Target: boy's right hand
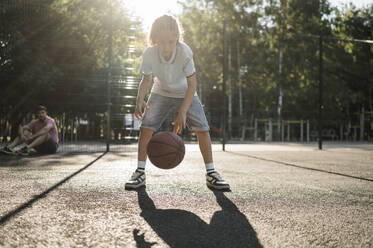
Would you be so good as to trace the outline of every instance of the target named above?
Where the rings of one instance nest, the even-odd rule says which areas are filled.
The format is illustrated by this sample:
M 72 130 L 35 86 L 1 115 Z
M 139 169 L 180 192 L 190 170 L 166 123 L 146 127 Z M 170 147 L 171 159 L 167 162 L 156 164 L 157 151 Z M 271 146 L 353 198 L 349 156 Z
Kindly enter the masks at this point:
M 136 103 L 135 114 L 136 118 L 141 119 L 142 117 L 143 110 L 146 108 L 147 109 L 149 109 L 149 107 L 143 99 L 142 101 L 140 101 Z

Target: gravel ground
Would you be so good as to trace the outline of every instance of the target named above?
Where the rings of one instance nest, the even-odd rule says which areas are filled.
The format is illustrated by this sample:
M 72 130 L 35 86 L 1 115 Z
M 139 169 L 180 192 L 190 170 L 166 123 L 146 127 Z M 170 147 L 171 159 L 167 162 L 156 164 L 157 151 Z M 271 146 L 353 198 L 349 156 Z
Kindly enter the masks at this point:
M 147 168 L 147 187 L 136 191 L 126 191 L 123 186 L 136 167 L 136 149 L 129 149 L 125 152 L 74 154 L 61 153 L 54 155 L 38 157 L 20 157 L 0 156 L 0 247 L 7 247 L 373 247 L 373 144 L 326 144 L 323 151 L 317 150 L 315 144 L 279 144 L 227 144 L 225 152 L 221 151 L 221 145 L 213 145 L 215 167 L 231 185 L 232 192 L 210 191 L 205 184 L 205 172 L 202 158 L 197 145 L 187 144 L 184 161 L 173 170 L 161 170 L 148 163 Z

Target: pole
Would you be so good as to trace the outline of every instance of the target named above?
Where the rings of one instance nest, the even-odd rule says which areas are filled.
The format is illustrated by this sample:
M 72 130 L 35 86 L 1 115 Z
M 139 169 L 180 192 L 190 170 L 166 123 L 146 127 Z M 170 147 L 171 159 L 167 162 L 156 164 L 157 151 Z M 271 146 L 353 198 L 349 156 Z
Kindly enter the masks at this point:
M 227 43 L 226 24 L 226 20 L 224 20 L 223 33 L 223 84 L 222 86 L 223 96 L 222 102 L 223 100 L 223 107 L 222 130 L 222 139 L 223 151 L 225 151 L 225 139 L 226 133 L 225 129 L 226 123 L 226 116 L 225 118 L 226 112 L 226 100 L 225 93 L 226 89 L 225 84 L 226 86 L 227 72 L 227 47 Z
M 321 33 L 320 32 L 319 41 L 319 117 L 318 134 L 319 138 L 318 139 L 319 150 L 322 150 L 322 135 L 323 117 L 323 107 L 324 109 L 323 102 L 323 76 L 322 78 L 323 72 L 323 41 Z
M 239 114 L 240 118 L 241 134 L 241 139 L 244 140 L 245 136 L 245 118 L 243 114 L 243 104 L 242 99 L 243 101 L 242 94 L 242 87 L 241 72 L 240 53 L 240 42 L 238 38 L 237 43 L 237 57 L 238 79 L 238 86 L 239 104 Z
M 364 126 L 365 118 L 364 120 L 365 114 L 364 105 L 361 109 L 360 118 L 360 141 L 364 141 Z
M 63 113 L 62 126 L 62 143 L 66 142 L 65 141 L 65 113 Z
M 231 70 L 232 52 L 231 45 L 229 45 L 228 48 L 228 62 L 227 75 L 227 79 L 228 93 L 227 91 L 228 97 L 228 136 L 227 134 L 228 140 L 231 139 L 232 135 L 232 83 Z M 231 44 L 231 42 L 228 43 Z
M 258 122 L 256 118 L 255 117 L 254 126 L 254 140 L 256 143 L 258 136 Z
M 285 132 L 285 128 L 284 130 L 285 127 L 284 120 L 281 120 L 281 142 L 284 142 Z
M 323 142 L 322 138 L 323 118 L 323 107 L 324 109 L 323 102 L 323 51 L 322 22 L 322 15 L 323 7 L 322 9 L 323 0 L 319 0 L 319 14 L 320 28 L 319 33 L 320 31 L 319 40 L 319 106 L 318 135 L 318 140 L 319 150 L 322 150 L 322 142 Z
M 107 129 L 106 134 L 107 132 L 106 141 L 106 152 L 109 152 L 110 150 L 111 129 L 111 83 L 112 55 L 112 1 L 110 0 L 109 2 L 110 6 L 109 17 L 109 39 L 108 58 L 108 62 L 107 83 Z
M 310 141 L 310 123 L 308 119 L 307 121 L 307 143 L 311 142 Z
M 272 142 L 273 132 L 273 127 L 272 118 L 269 118 L 269 140 L 267 141 Z
M 280 124 L 282 117 L 283 93 L 282 84 L 282 79 L 283 57 L 283 48 L 285 31 L 286 19 L 286 15 L 287 1 L 285 0 L 286 1 L 281 0 L 280 3 L 280 24 L 281 32 L 279 40 L 279 63 L 277 79 L 277 89 L 278 93 L 277 108 L 277 139 L 280 139 L 280 136 L 281 128 Z
M 290 142 L 290 122 L 288 122 L 287 125 L 287 141 Z

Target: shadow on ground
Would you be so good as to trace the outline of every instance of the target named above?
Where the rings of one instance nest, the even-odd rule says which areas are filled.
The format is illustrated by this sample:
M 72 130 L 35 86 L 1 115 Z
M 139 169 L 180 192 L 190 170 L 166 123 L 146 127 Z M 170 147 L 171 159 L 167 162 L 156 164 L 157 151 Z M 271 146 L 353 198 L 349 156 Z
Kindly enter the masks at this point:
M 371 178 L 367 178 L 350 175 L 337 172 L 320 169 L 303 166 L 292 163 L 285 162 L 281 161 L 278 161 L 273 159 L 269 159 L 262 157 L 255 156 L 246 154 L 242 154 L 238 152 L 232 152 L 228 151 L 228 153 L 239 156 L 243 156 L 246 157 L 260 160 L 268 162 L 271 162 L 276 164 L 288 166 L 306 170 L 315 171 L 323 173 L 331 174 L 346 177 L 356 179 L 373 182 L 373 179 Z
M 11 218 L 25 209 L 32 206 L 32 204 L 45 197 L 51 192 L 58 188 L 60 186 L 68 181 L 72 178 L 80 173 L 89 167 L 104 156 L 107 154 L 105 152 L 98 157 L 93 160 L 83 167 L 63 179 L 41 193 L 42 194 L 35 195 L 28 201 L 22 204 L 15 209 L 0 217 L 0 225 L 4 224 L 5 223 L 11 219 Z
M 0 167 L 10 167 L 25 166 L 36 165 L 39 167 L 51 166 L 69 164 L 76 164 L 76 161 L 72 162 L 69 162 L 65 159 L 77 158 L 75 159 L 81 163 L 77 163 L 78 166 L 86 162 L 96 158 L 102 154 L 102 152 L 96 153 L 92 153 L 88 152 L 84 153 L 83 152 L 77 153 L 61 153 L 63 152 L 49 155 L 40 155 L 36 154 L 31 156 L 11 155 L 6 155 L 0 154 Z M 125 154 L 121 153 L 113 157 L 107 160 L 108 162 L 115 161 L 128 157 L 129 156 Z
M 221 206 L 222 210 L 215 212 L 209 224 L 205 222 L 199 217 L 191 212 L 179 209 L 157 209 L 153 201 L 147 193 L 145 188 L 137 190 L 139 205 L 142 211 L 141 215 L 158 235 L 161 238 L 171 247 L 262 247 L 258 239 L 255 231 L 252 227 L 244 214 L 239 211 L 237 207 L 223 192 L 217 191 L 212 191 L 215 195 L 218 204 Z M 144 234 L 139 235 L 140 230 L 134 229 L 133 234 L 138 247 L 150 247 L 157 243 L 145 241 Z

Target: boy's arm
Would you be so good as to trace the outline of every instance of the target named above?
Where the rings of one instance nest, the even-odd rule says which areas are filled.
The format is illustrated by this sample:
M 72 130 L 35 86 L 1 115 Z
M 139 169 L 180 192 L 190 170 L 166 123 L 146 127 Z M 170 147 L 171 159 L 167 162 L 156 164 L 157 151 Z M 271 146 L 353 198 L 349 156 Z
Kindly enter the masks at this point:
M 174 127 L 173 131 L 176 133 L 181 133 L 182 129 L 186 127 L 186 114 L 193 100 L 194 95 L 196 91 L 197 85 L 196 75 L 195 74 L 187 78 L 188 88 L 185 95 L 183 102 L 178 111 L 178 115 L 173 123 Z
M 142 116 L 142 113 L 144 108 L 148 108 L 148 106 L 144 100 L 146 94 L 149 90 L 151 85 L 152 80 L 152 76 L 151 74 L 149 75 L 143 75 L 139 87 L 136 102 L 135 115 L 139 120 Z

